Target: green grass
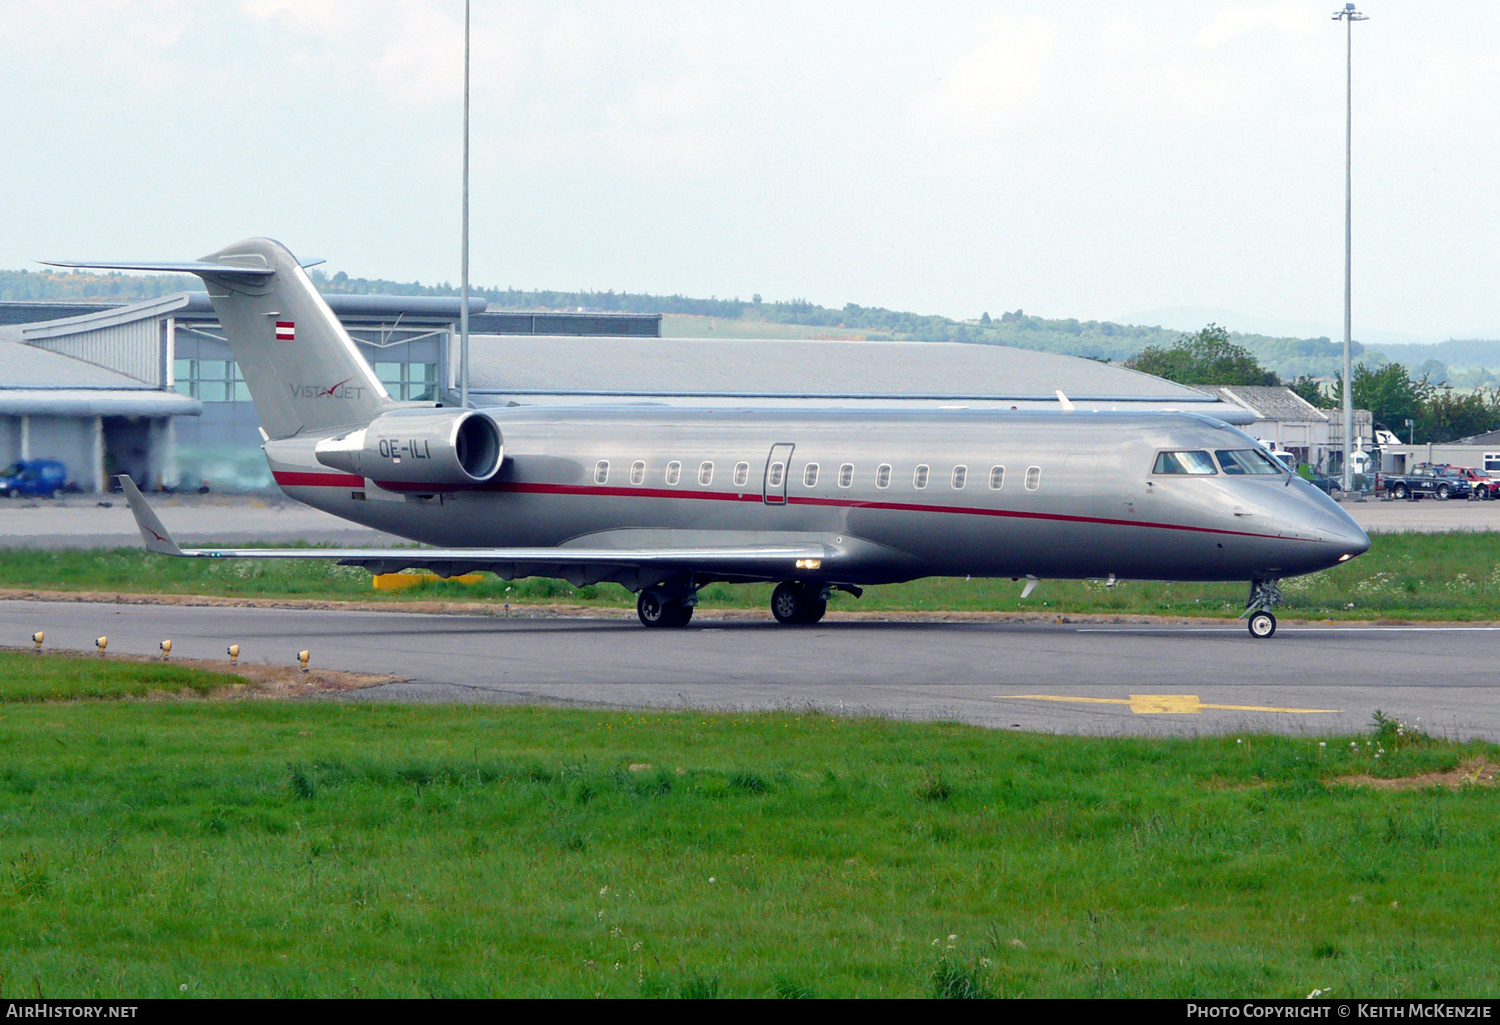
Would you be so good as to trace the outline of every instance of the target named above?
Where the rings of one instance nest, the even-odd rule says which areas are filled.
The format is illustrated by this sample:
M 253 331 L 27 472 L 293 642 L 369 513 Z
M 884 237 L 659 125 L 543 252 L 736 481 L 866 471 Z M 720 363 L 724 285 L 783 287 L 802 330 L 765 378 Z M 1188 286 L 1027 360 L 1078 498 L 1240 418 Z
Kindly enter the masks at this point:
M 155 694 L 204 696 L 214 691 L 244 683 L 237 677 L 165 664 L 102 659 L 95 660 L 56 656 L 52 654 L 27 654 L 0 650 L 0 703 L 8 703 L 137 698 Z
M 40 551 L 0 549 L 0 587 L 318 599 L 486 601 L 497 605 L 559 602 L 623 608 L 633 607 L 634 597 L 615 584 L 575 588 L 563 581 L 540 579 L 505 582 L 489 576 L 479 585 L 438 582 L 399 592 L 376 592 L 363 569 L 303 561 L 170 559 L 134 549 Z M 1333 570 L 1283 581 L 1286 603 L 1278 613 L 1288 617 L 1341 619 L 1500 620 L 1500 532 L 1442 534 L 1379 534 L 1367 554 Z M 1101 582 L 1044 581 L 1029 600 L 1020 600 L 1020 584 L 1005 580 L 934 579 L 869 588 L 860 600 L 837 592 L 830 608 L 878 611 L 997 611 L 1235 617 L 1243 610 L 1246 584 L 1174 584 L 1125 581 L 1110 589 Z M 702 608 L 768 608 L 771 585 L 712 585 L 699 594 Z
M 1371 738 L 1260 737 L 1173 739 L 1067 738 L 785 712 L 745 715 L 221 701 L 16 702 L 38 658 L 0 659 L 0 996 L 434 995 L 795 996 L 881 995 L 1250 996 L 1492 996 L 1500 991 L 1500 942 L 1491 919 L 1500 794 L 1493 788 L 1392 792 L 1324 785 L 1353 771 L 1399 776 L 1498 755 L 1493 746 L 1434 743 L 1386 724 Z

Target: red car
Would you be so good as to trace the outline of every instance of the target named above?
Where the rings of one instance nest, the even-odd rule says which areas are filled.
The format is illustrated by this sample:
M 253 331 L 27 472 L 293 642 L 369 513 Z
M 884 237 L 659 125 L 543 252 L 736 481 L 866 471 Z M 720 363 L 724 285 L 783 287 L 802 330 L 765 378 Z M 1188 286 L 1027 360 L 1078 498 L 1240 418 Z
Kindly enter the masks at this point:
M 1481 499 L 1491 499 L 1500 498 L 1500 479 L 1493 477 L 1485 471 L 1472 468 L 1452 466 L 1446 466 L 1441 468 L 1454 475 L 1461 477 L 1470 481 L 1473 487 L 1473 497 Z

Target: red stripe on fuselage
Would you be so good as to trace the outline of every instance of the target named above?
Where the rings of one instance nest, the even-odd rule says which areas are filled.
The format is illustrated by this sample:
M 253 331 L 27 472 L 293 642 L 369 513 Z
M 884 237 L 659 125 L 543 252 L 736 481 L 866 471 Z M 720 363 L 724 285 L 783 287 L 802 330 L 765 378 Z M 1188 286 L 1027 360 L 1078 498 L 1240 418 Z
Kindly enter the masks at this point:
M 364 488 L 366 478 L 347 474 L 333 473 L 280 471 L 273 471 L 273 477 L 278 485 L 287 486 L 355 488 Z
M 805 497 L 787 495 L 786 504 L 901 512 L 951 514 L 1132 527 L 1279 540 L 1278 535 L 1170 523 L 974 507 Z M 762 493 L 735 493 L 658 488 L 552 484 L 508 481 L 489 484 L 477 490 L 530 494 L 741 502 L 763 505 Z M 277 484 L 293 486 L 364 487 L 364 479 L 353 475 L 280 471 L 273 474 Z M 381 487 L 395 491 L 411 491 L 414 486 L 395 482 L 375 482 Z

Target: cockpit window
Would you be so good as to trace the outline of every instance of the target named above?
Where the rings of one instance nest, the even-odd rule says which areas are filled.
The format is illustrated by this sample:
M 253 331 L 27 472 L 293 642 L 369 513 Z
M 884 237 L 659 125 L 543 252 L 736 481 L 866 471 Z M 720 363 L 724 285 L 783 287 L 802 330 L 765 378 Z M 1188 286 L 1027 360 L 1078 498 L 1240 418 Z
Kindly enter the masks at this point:
M 1160 474 L 1212 475 L 1217 472 L 1208 451 L 1190 451 L 1162 452 L 1158 454 L 1153 473 Z
M 1224 472 L 1231 475 L 1276 475 L 1288 473 L 1287 469 L 1262 451 L 1261 450 L 1216 450 L 1216 455 Z

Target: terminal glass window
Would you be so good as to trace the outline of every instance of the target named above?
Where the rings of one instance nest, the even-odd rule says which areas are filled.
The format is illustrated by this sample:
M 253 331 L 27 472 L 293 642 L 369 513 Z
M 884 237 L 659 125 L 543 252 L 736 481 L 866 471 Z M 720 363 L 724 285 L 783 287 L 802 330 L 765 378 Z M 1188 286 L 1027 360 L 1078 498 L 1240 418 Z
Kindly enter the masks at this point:
M 1217 473 L 1212 460 L 1207 451 L 1160 452 L 1157 457 L 1153 472 L 1159 474 L 1211 475 Z M 1236 472 L 1228 470 L 1226 466 L 1226 472 Z
M 207 402 L 250 401 L 250 394 L 235 360 L 216 359 L 180 359 L 174 359 L 174 389 L 180 393 Z
M 437 363 L 377 362 L 373 364 L 376 375 L 392 398 L 402 401 L 433 401 L 437 399 Z
M 1225 473 L 1232 475 L 1277 475 L 1287 473 L 1287 469 L 1262 451 L 1253 449 L 1252 450 L 1215 450 L 1219 463 Z

